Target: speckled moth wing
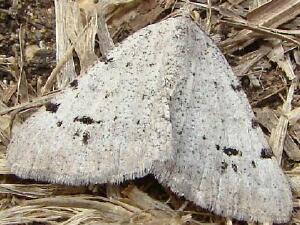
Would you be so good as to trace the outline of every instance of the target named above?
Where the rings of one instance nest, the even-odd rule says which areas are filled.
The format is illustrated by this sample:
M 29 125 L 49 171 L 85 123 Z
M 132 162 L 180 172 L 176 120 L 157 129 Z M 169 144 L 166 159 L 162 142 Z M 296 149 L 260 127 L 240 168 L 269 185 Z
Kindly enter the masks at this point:
M 176 85 L 183 73 L 185 62 L 189 58 L 179 51 L 176 43 L 180 37 L 180 30 L 176 30 L 177 20 L 171 20 L 159 25 L 151 25 L 134 34 L 113 50 L 109 55 L 106 63 L 99 62 L 94 66 L 81 78 L 72 82 L 70 87 L 65 90 L 21 125 L 13 130 L 13 136 L 8 149 L 8 160 L 12 172 L 21 177 L 60 183 L 77 184 L 116 182 L 143 176 L 151 169 L 153 162 L 170 160 L 174 154 L 171 146 L 172 136 L 169 108 L 170 97 Z
M 181 194 L 198 205 L 210 210 L 219 215 L 248 221 L 271 222 L 285 222 L 289 220 L 292 208 L 291 192 L 286 178 L 271 152 L 262 132 L 256 121 L 246 97 L 226 60 L 220 51 L 198 26 L 188 19 L 176 18 L 182 30 L 185 30 L 185 49 L 188 53 L 190 61 L 186 65 L 185 78 L 176 86 L 170 106 L 171 119 L 173 128 L 174 147 L 176 148 L 176 159 L 155 167 L 155 174 L 161 182 L 165 183 L 175 192 Z

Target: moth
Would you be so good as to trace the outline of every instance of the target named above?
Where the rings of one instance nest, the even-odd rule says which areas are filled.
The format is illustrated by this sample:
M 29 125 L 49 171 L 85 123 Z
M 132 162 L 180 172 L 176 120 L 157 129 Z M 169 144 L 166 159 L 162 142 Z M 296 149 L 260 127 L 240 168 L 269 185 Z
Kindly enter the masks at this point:
M 175 74 L 168 73 L 165 77 L 160 75 L 161 71 L 165 70 L 165 63 L 156 63 L 157 59 L 165 56 L 163 44 L 157 45 L 156 41 L 148 42 L 154 33 L 162 38 L 166 32 L 158 27 L 144 30 L 130 37 L 111 52 L 107 58 L 106 62 L 98 62 L 85 75 L 74 81 L 63 91 L 20 126 L 13 131 L 13 137 L 8 148 L 8 160 L 12 171 L 21 177 L 76 185 L 94 183 L 119 182 L 148 174 L 155 161 L 162 162 L 173 157 L 172 140 L 172 126 L 170 122 L 169 99 L 175 87 Z M 173 84 L 166 87 L 166 76 Z M 156 47 L 162 50 L 156 51 Z
M 274 158 L 261 130 L 255 121 L 255 118 L 247 99 L 225 58 L 210 38 L 189 18 L 183 16 L 168 19 L 142 29 L 129 37 L 117 47 L 111 51 L 106 62 L 98 62 L 83 76 L 79 78 L 20 126 L 13 129 L 13 136 L 8 149 L 8 161 L 12 172 L 23 178 L 30 178 L 43 181 L 76 185 L 94 183 L 116 183 L 153 173 L 161 183 L 168 186 L 173 191 L 200 206 L 220 215 L 241 220 L 264 222 L 287 222 L 290 218 L 292 207 L 292 197 L 289 185 L 285 176 Z
M 181 30 L 181 38 L 176 47 L 181 54 L 180 58 L 185 62 L 184 71 L 185 77 L 178 82 L 177 87 L 173 94 L 170 107 L 173 135 L 173 146 L 175 150 L 175 159 L 170 160 L 166 163 L 160 163 L 154 167 L 154 173 L 160 182 L 167 185 L 175 192 L 203 207 L 225 217 L 233 217 L 239 220 L 282 223 L 288 221 L 291 215 L 292 207 L 292 196 L 288 182 L 272 153 L 262 131 L 258 125 L 247 98 L 233 72 L 222 53 L 208 36 L 193 22 L 189 19 L 175 18 L 174 22 L 178 23 L 177 28 Z

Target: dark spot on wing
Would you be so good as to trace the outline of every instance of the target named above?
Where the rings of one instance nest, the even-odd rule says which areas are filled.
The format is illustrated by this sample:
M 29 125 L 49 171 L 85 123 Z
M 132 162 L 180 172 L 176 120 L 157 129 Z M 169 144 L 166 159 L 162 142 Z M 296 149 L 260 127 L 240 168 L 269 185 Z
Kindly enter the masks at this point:
M 71 82 L 70 83 L 70 87 L 74 88 L 75 90 L 78 86 L 78 81 L 79 80 L 75 79 Z
M 242 86 L 238 84 L 238 85 L 231 84 L 232 89 L 235 91 L 241 91 L 242 87 Z
M 219 150 L 220 150 L 220 145 L 216 145 L 216 149 Z
M 257 120 L 253 118 L 251 121 L 252 128 L 254 128 L 254 129 L 258 127 L 259 125 L 258 121 Z
M 232 169 L 235 171 L 233 172 L 237 172 L 237 165 L 236 164 L 232 164 Z
M 231 155 L 235 156 L 237 155 L 241 156 L 243 154 L 238 150 L 233 148 L 229 148 L 225 147 L 223 148 L 223 152 L 229 156 L 233 156 Z
M 206 42 L 206 46 L 207 48 L 211 48 L 211 44 L 208 42 Z
M 76 122 L 80 122 L 84 124 L 89 125 L 95 123 L 101 124 L 100 123 L 103 121 L 96 121 L 90 117 L 86 116 L 78 117 L 79 116 L 75 117 L 73 121 Z
M 142 96 L 142 100 L 144 100 L 147 95 L 143 94 Z
M 113 61 L 113 57 L 111 58 L 106 58 L 104 59 L 104 63 L 107 64 Z
M 207 139 L 205 135 L 203 135 L 202 139 L 205 140 Z
M 75 139 L 75 137 L 79 137 L 80 135 L 80 130 L 78 129 L 73 135 L 73 139 Z
M 58 121 L 57 123 L 57 127 L 61 127 L 63 122 L 62 121 Z
M 256 164 L 253 160 L 251 163 L 253 168 L 256 168 Z
M 222 163 L 221 168 L 221 173 L 224 173 L 228 166 L 228 163 L 227 163 L 223 161 L 222 161 L 221 165 Z
M 86 130 L 83 134 L 82 142 L 86 145 L 88 144 L 88 140 L 90 139 L 90 135 L 88 131 L 87 133 Z
M 264 148 L 261 150 L 261 155 L 259 156 L 263 159 L 270 159 L 273 155 L 272 151 L 270 150 L 272 149 Z
M 46 110 L 47 111 L 51 112 L 52 113 L 56 113 L 60 105 L 61 104 L 52 103 L 50 102 L 45 104 Z

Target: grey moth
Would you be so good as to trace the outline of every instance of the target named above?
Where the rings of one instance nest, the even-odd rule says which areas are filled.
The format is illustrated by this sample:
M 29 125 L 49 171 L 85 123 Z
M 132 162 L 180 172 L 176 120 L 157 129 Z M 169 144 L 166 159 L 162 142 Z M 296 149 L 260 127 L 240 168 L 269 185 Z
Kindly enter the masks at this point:
M 97 62 L 86 74 L 75 81 L 21 125 L 13 129 L 13 136 L 8 149 L 8 160 L 11 171 L 20 177 L 52 182 L 76 185 L 94 183 L 119 182 L 153 173 L 160 182 L 168 186 L 175 192 L 198 205 L 208 209 L 219 215 L 248 221 L 271 222 L 285 222 L 289 220 L 292 208 L 292 198 L 290 188 L 286 178 L 272 154 L 260 128 L 256 125 L 254 115 L 245 95 L 226 60 L 214 43 L 191 19 L 184 17 L 168 19 L 140 30 L 128 38 L 110 52 L 107 62 Z
M 240 220 L 279 223 L 286 222 L 290 219 L 292 208 L 292 196 L 288 182 L 272 153 L 256 120 L 246 97 L 225 58 L 210 38 L 193 22 L 189 19 L 175 18 L 174 22 L 178 23 L 177 28 L 181 30 L 181 39 L 176 46 L 181 54 L 181 58 L 185 63 L 185 76 L 177 83 L 177 87 L 172 96 L 170 107 L 171 119 L 173 134 L 173 146 L 175 150 L 175 158 L 154 167 L 154 173 L 162 183 L 166 184 L 174 191 L 199 205 L 225 217 L 233 217 Z

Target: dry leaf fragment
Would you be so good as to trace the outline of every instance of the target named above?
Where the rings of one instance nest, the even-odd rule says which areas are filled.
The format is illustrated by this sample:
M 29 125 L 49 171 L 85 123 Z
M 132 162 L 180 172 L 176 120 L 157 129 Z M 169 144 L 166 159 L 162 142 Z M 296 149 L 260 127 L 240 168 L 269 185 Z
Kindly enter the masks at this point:
M 66 34 L 67 34 L 67 28 L 70 24 L 67 24 L 67 20 L 65 11 L 69 11 L 70 9 L 69 4 L 71 4 L 71 0 L 55 0 L 56 25 L 56 56 L 57 62 L 61 61 L 61 59 L 65 57 L 66 52 L 71 46 L 71 44 L 69 38 Z M 58 88 L 62 88 L 66 87 L 68 83 L 76 78 L 76 75 L 74 62 L 72 57 L 68 57 L 61 69 L 59 74 L 58 72 L 57 75 L 57 84 Z M 48 89 L 47 87 L 47 92 L 51 91 L 52 86 L 52 84 Z
M 24 56 L 25 48 L 24 44 L 25 45 L 24 41 L 25 29 L 22 25 L 20 28 L 19 35 L 20 50 L 19 65 L 18 83 L 17 94 L 17 101 L 16 103 L 20 102 L 21 103 L 28 102 L 29 100 L 28 87 L 26 75 L 23 67 L 24 67 L 25 54 Z
M 240 61 L 239 65 L 234 68 L 234 71 L 237 76 L 245 76 L 246 74 L 250 69 L 254 65 L 259 61 L 271 51 L 271 47 L 267 46 L 262 46 L 261 48 L 257 50 L 252 53 L 246 55 L 241 58 Z
M 289 56 L 284 54 L 284 50 L 281 42 L 276 41 L 272 41 L 273 45 L 273 47 L 272 51 L 268 54 L 268 58 L 272 61 L 276 62 L 279 67 L 284 71 L 286 75 L 289 80 L 293 80 L 297 77 L 296 76 L 294 72 L 293 66 Z
M 107 24 L 97 24 L 97 15 L 96 10 L 89 12 L 90 13 L 83 16 L 78 5 L 76 2 L 69 2 L 65 10 L 64 15 L 66 22 L 67 26 L 64 34 L 71 42 L 74 47 L 74 49 L 78 56 L 80 64 L 81 71 L 84 71 L 96 61 L 97 57 L 94 51 L 95 47 L 95 41 L 98 25 L 104 26 Z
M 269 134 L 277 126 L 279 118 L 278 118 L 273 110 L 267 107 L 266 107 L 262 109 L 255 109 L 256 117 L 258 121 L 264 128 L 268 130 Z M 295 137 L 294 136 L 293 132 L 289 132 L 291 133 L 287 133 L 284 143 L 284 150 L 290 159 L 296 161 L 300 161 L 300 152 L 298 144 L 297 146 L 297 141 Z
M 297 108 L 293 110 L 288 113 L 287 114 L 288 119 L 290 124 L 292 125 L 296 123 L 300 118 L 300 107 Z
M 282 115 L 279 119 L 278 123 L 275 129 L 272 130 L 269 142 L 273 152 L 279 163 L 281 163 L 282 154 L 283 150 L 284 143 L 287 131 L 288 122 L 288 118 L 286 118 L 286 115 Z M 285 101 L 282 107 L 282 111 L 285 113 L 289 113 L 291 109 L 291 101 L 292 101 L 296 85 L 294 84 L 296 83 L 292 83 L 289 89 L 286 102 Z
M 264 4 L 247 14 L 247 19 L 250 24 L 265 26 L 271 28 L 276 28 L 280 25 L 294 18 L 300 14 L 300 0 L 284 0 L 286 1 L 278 0 L 272 0 L 265 4 Z M 227 52 L 233 52 L 239 48 L 245 47 L 247 45 L 251 43 L 255 40 L 255 32 L 248 30 L 243 30 L 238 33 L 234 37 L 227 40 L 222 43 L 221 46 Z

